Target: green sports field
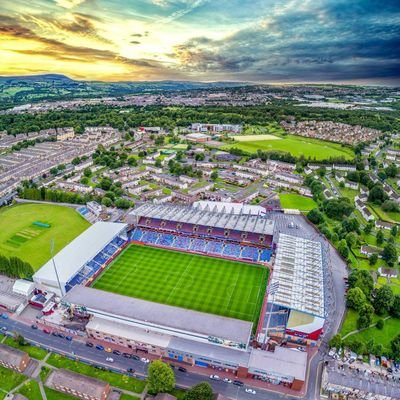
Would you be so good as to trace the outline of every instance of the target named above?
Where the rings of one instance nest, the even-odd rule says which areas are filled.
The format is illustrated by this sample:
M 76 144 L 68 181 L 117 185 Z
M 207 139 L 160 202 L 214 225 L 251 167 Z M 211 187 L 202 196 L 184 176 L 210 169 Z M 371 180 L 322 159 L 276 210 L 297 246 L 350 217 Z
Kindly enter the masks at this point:
M 309 211 L 318 206 L 312 198 L 307 197 L 296 194 L 286 193 L 288 194 L 279 194 L 280 203 L 282 208 L 287 209 L 297 209 L 301 211 Z
M 4 207 L 0 209 L 0 253 L 9 257 L 16 256 L 30 263 L 35 270 L 42 266 L 44 263 L 50 259 L 50 243 L 53 238 L 55 242 L 54 252 L 56 253 L 91 225 L 77 212 L 73 209 L 57 205 L 37 204 L 31 204 L 22 204 L 9 207 Z M 36 221 L 49 224 L 49 228 L 32 225 Z
M 270 135 L 260 135 L 258 140 L 257 135 L 245 136 L 247 135 L 237 136 L 233 136 L 235 143 L 223 146 L 222 149 L 238 148 L 249 153 L 254 153 L 258 150 L 269 151 L 278 151 L 287 152 L 296 157 L 304 156 L 306 158 L 319 160 L 328 159 L 331 157 L 343 157 L 350 160 L 354 158 L 354 151 L 348 147 L 341 146 L 340 144 L 321 140 L 292 135 L 282 135 L 276 136 Z
M 94 283 L 93 287 L 99 289 L 146 300 L 249 321 L 257 322 L 262 304 L 268 278 L 269 270 L 260 266 L 163 249 L 148 247 L 134 244 L 127 248 Z

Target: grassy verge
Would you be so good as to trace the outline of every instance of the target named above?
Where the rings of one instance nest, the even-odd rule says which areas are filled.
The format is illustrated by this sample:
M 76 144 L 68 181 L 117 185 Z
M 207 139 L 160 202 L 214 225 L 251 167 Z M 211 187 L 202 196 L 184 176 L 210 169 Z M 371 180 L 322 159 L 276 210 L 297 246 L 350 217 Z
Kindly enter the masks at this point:
M 42 382 L 46 382 L 45 381 L 49 375 L 51 371 L 51 369 L 50 368 L 46 366 L 42 366 L 41 369 L 40 374 L 40 378 Z
M 142 393 L 146 383 L 143 381 L 117 373 L 109 371 L 105 371 L 83 363 L 66 358 L 57 354 L 51 354 L 47 361 L 48 364 L 58 368 L 68 369 L 75 372 L 109 382 L 111 386 L 131 391 L 137 393 Z
M 8 392 L 16 387 L 27 379 L 24 375 L 21 374 L 0 366 L 0 388 L 4 391 Z
M 76 397 L 71 396 L 63 393 L 46 387 L 45 389 L 45 393 L 47 398 L 47 400 L 76 400 Z
M 29 380 L 20 388 L 16 392 L 24 396 L 30 400 L 42 400 L 42 396 L 40 390 L 39 385 L 36 381 L 32 380 Z
M 4 344 L 8 345 L 8 346 L 16 348 L 29 354 L 30 357 L 40 360 L 44 359 L 47 354 L 47 351 L 41 348 L 33 346 L 28 344 L 24 345 L 21 345 L 11 337 L 7 337 L 5 341 L 4 340 Z

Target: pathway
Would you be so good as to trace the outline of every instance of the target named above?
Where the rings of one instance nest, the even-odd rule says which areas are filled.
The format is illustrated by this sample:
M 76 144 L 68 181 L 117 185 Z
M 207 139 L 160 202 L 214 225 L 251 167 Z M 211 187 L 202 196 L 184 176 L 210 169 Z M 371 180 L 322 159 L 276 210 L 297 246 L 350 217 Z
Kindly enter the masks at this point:
M 348 337 L 355 334 L 366 330 L 372 328 L 376 326 L 376 323 L 374 323 L 365 328 L 361 328 L 356 330 L 354 330 L 346 334 L 342 339 L 343 340 L 344 340 Z M 386 316 L 388 317 L 383 318 L 384 321 L 391 318 L 391 316 Z

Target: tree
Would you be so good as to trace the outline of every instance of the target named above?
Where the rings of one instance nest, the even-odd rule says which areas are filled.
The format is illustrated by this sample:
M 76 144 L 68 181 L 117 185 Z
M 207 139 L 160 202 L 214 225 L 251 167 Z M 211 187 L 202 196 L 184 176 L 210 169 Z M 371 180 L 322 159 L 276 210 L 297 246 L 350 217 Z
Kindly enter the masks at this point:
M 128 157 L 128 161 L 127 161 L 129 166 L 136 167 L 138 164 L 136 157 L 132 156 L 130 157 Z
M 103 197 L 102 201 L 102 205 L 106 207 L 111 207 L 112 205 L 112 200 L 108 197 Z
M 332 348 L 334 348 L 338 349 L 342 347 L 342 338 L 340 334 L 335 334 L 337 335 L 333 336 L 329 342 L 329 346 Z
M 214 181 L 216 181 L 218 178 L 218 172 L 219 171 L 215 170 L 211 172 L 210 178 Z
M 378 255 L 375 253 L 373 254 L 369 257 L 369 264 L 372 266 L 376 264 L 378 260 Z
M 133 203 L 126 199 L 122 198 L 117 198 L 115 201 L 115 206 L 118 208 L 123 209 L 127 209 L 131 207 L 132 207 Z
M 75 165 L 76 165 L 80 164 L 81 160 L 81 159 L 80 157 L 76 157 L 72 160 L 72 164 Z
M 339 242 L 338 247 L 338 251 L 343 258 L 347 258 L 349 254 L 349 251 L 346 240 L 344 239 L 343 239 Z
M 366 302 L 366 297 L 364 293 L 360 288 L 356 287 L 348 290 L 347 299 L 347 306 L 357 311 L 361 309 L 361 308 Z
M 86 185 L 89 183 L 89 178 L 88 178 L 85 176 L 81 178 L 80 183 Z
M 310 221 L 311 222 L 316 225 L 320 224 L 324 219 L 323 215 L 319 210 L 318 208 L 313 208 L 307 215 L 307 217 Z
M 213 398 L 213 391 L 211 385 L 207 382 L 202 382 L 194 386 L 186 392 L 183 399 L 186 400 L 212 400 Z
M 394 296 L 391 288 L 387 285 L 384 285 L 379 288 L 376 291 L 375 297 L 373 302 L 375 310 L 375 311 L 378 315 L 382 315 L 386 312 L 390 310 L 393 304 L 394 300 Z
M 356 339 L 354 339 L 347 342 L 347 346 L 353 351 L 357 354 L 363 354 L 365 350 L 365 345 L 363 341 Z
M 382 206 L 381 206 L 384 211 L 389 212 L 399 212 L 399 207 L 396 201 L 392 200 L 387 200 L 383 202 Z
M 373 186 L 369 192 L 368 199 L 371 202 L 379 205 L 383 203 L 384 201 L 388 199 L 388 197 L 384 190 L 382 185 L 381 184 L 377 184 Z
M 384 321 L 383 319 L 379 319 L 376 323 L 376 327 L 377 329 L 382 330 L 384 326 Z
M 172 390 L 175 386 L 175 378 L 174 373 L 171 367 L 167 364 L 159 360 L 151 361 L 148 371 L 148 389 L 149 393 L 154 395 L 160 393 L 164 393 Z
M 395 178 L 398 172 L 398 169 L 395 164 L 391 163 L 388 167 L 386 167 L 384 171 L 387 176 L 387 177 Z
M 92 170 L 88 167 L 86 167 L 83 172 L 84 176 L 89 178 L 90 177 L 92 176 Z
M 347 244 L 349 248 L 351 248 L 356 244 L 357 240 L 357 236 L 354 232 L 350 232 L 346 235 L 345 239 Z
M 378 230 L 377 234 L 376 235 L 376 239 L 377 245 L 381 246 L 384 240 L 384 235 L 382 231 L 383 230 Z
M 392 357 L 395 359 L 399 359 L 400 357 L 400 335 L 397 335 L 391 342 Z
M 58 173 L 58 168 L 56 167 L 54 167 L 50 169 L 50 174 L 55 175 L 59 174 Z
M 370 326 L 372 322 L 372 317 L 374 313 L 374 308 L 370 304 L 366 303 L 360 308 L 359 313 L 359 317 L 357 321 L 357 325 L 358 329 L 361 329 L 366 328 Z
M 390 314 L 394 317 L 396 318 L 400 318 L 400 295 L 395 295 L 393 301 L 390 311 Z
M 24 336 L 20 334 L 17 334 L 15 338 L 15 341 L 19 344 L 17 345 L 24 346 L 26 345 L 26 342 Z
M 355 269 L 349 274 L 348 280 L 349 288 L 353 288 L 357 287 L 361 289 L 364 293 L 367 299 L 369 299 L 372 291 L 374 287 L 374 282 L 372 277 L 368 270 L 363 270 L 359 269 Z
M 385 260 L 391 267 L 397 260 L 397 251 L 396 246 L 392 243 L 389 242 L 384 248 L 382 253 L 381 255 L 383 260 Z
M 392 235 L 390 236 L 396 237 L 398 233 L 398 229 L 396 225 L 394 225 L 391 229 L 390 234 Z

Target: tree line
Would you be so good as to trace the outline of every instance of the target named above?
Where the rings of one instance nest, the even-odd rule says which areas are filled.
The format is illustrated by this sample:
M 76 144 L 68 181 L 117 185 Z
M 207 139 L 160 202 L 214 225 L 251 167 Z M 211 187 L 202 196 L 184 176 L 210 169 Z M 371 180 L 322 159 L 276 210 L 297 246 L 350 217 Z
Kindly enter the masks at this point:
M 0 255 L 0 274 L 10 277 L 15 278 L 31 278 L 34 272 L 33 268 L 28 262 L 24 261 L 18 257 L 13 256 L 9 258 L 3 255 Z

